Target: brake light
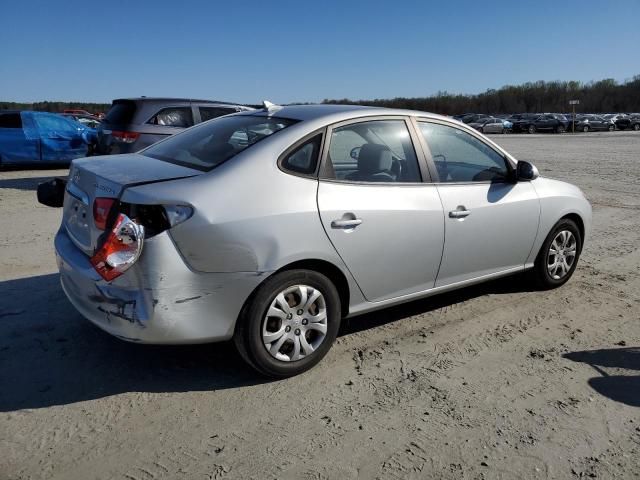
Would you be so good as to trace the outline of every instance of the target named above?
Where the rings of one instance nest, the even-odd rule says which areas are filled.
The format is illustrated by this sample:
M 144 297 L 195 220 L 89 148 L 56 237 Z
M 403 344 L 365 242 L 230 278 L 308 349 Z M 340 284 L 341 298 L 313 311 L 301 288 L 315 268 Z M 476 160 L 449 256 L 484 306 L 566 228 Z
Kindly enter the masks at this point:
M 108 217 L 112 207 L 115 202 L 115 198 L 107 198 L 99 197 L 94 200 L 93 207 L 93 214 L 94 222 L 96 227 L 101 230 L 105 230 Z
M 128 144 L 133 143 L 139 138 L 140 134 L 136 132 L 118 131 L 112 131 L 111 134 L 114 140 L 119 142 Z
M 121 275 L 135 263 L 141 254 L 144 240 L 144 227 L 136 223 L 124 214 L 119 214 L 117 221 L 103 245 L 90 260 L 94 268 L 105 280 L 110 281 Z

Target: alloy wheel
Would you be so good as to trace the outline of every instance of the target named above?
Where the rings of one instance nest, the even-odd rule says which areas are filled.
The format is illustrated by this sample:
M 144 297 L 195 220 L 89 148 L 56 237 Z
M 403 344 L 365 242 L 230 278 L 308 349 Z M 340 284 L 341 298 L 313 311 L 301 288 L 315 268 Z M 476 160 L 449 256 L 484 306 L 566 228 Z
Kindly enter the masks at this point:
M 316 288 L 306 285 L 293 285 L 277 294 L 268 309 L 264 318 L 262 328 L 262 341 L 269 354 L 278 360 L 286 362 L 294 362 L 302 359 L 313 353 L 324 341 L 327 331 L 327 309 L 323 294 Z
M 551 243 L 547 256 L 547 270 L 550 276 L 555 280 L 559 280 L 565 277 L 571 269 L 576 259 L 577 247 L 577 242 L 575 237 L 571 231 L 567 230 L 561 230 Z

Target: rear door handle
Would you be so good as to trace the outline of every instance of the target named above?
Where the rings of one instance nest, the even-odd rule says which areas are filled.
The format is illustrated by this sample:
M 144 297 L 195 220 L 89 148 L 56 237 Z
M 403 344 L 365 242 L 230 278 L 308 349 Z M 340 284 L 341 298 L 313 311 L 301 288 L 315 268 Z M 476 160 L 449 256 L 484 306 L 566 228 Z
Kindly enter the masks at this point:
M 459 218 L 457 219 L 468 217 L 471 213 L 471 211 L 466 209 L 463 207 L 458 207 L 458 209 L 449 212 L 449 217 L 452 218 Z
M 335 229 L 344 229 L 353 228 L 361 224 L 362 220 L 358 218 L 353 219 L 347 219 L 333 220 L 331 223 L 331 227 Z

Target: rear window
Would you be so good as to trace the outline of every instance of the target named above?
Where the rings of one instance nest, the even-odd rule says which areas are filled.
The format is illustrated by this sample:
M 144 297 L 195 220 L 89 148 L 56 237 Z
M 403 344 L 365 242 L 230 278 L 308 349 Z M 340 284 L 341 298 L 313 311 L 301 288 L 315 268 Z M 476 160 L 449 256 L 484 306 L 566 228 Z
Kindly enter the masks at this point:
M 131 123 L 134 114 L 136 110 L 136 104 L 132 101 L 117 101 L 113 103 L 111 108 L 105 117 L 104 122 L 106 123 L 119 125 Z
M 249 115 L 238 115 L 219 118 L 192 128 L 151 146 L 141 152 L 144 155 L 161 160 L 202 170 L 207 171 L 212 169 L 263 139 L 274 134 L 295 123 L 295 120 L 280 118 Z
M 22 122 L 21 117 L 19 113 L 0 113 L 0 128 L 22 128 Z

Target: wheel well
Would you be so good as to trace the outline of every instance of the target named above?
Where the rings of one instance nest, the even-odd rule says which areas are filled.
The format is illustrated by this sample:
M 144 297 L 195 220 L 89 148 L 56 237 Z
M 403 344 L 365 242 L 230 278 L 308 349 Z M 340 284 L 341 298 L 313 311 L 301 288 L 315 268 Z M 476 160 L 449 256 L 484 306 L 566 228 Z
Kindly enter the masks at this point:
M 584 242 L 584 238 L 585 234 L 584 223 L 582 219 L 578 214 L 573 213 L 571 214 L 565 215 L 563 218 L 569 219 L 575 222 L 578 227 L 579 231 L 580 231 L 581 241 L 582 245 Z
M 337 267 L 331 263 L 323 260 L 310 259 L 293 262 L 279 269 L 277 272 L 298 269 L 312 270 L 324 275 L 332 281 L 336 287 L 340 298 L 342 317 L 347 316 L 349 309 L 349 304 L 350 294 L 348 282 L 343 272 Z

